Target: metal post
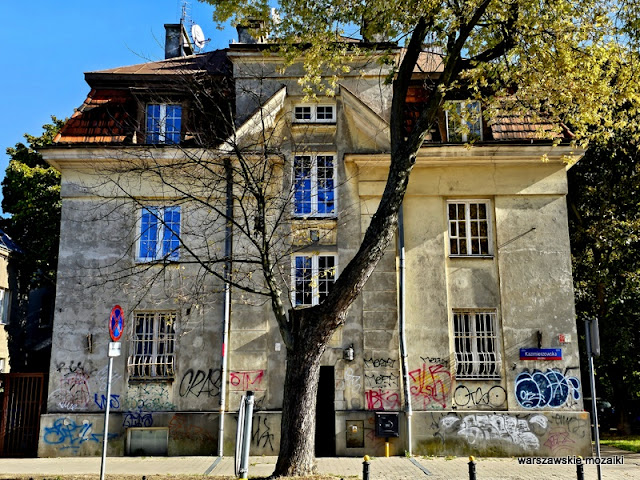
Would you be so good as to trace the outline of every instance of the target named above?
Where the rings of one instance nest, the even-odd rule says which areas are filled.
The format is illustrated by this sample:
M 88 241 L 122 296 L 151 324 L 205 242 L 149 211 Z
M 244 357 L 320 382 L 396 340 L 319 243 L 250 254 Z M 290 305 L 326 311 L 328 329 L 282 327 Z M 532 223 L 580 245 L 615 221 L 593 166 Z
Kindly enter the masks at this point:
M 584 467 L 582 461 L 582 457 L 578 457 L 578 460 L 576 466 L 577 480 L 584 480 Z
M 104 428 L 103 448 L 102 455 L 100 475 L 100 480 L 104 480 L 108 440 L 108 424 L 110 408 L 111 388 L 111 383 L 113 363 L 113 358 L 120 355 L 120 342 L 109 342 L 108 355 L 109 359 L 108 364 L 107 380 L 106 401 Z
M 469 459 L 470 460 L 468 464 L 469 468 L 469 480 L 476 480 L 476 467 L 475 458 L 472 456 L 470 456 Z
M 590 324 L 591 320 L 587 319 L 585 321 L 585 330 L 587 354 L 588 360 L 590 384 L 592 401 L 592 417 L 594 424 L 593 432 L 596 450 L 596 455 L 598 459 L 597 468 L 597 472 L 598 480 L 602 480 L 602 474 L 600 460 L 601 455 L 599 437 L 598 417 L 597 410 L 597 405 L 595 385 L 595 377 L 593 355 L 591 344 L 591 326 Z
M 363 480 L 369 480 L 370 470 L 370 457 L 367 455 L 364 456 L 363 467 Z
M 254 393 L 248 390 L 245 402 L 245 413 L 243 429 L 243 438 L 242 453 L 240 465 L 240 478 L 247 479 L 248 475 L 249 456 L 252 428 L 252 417 L 254 401 Z

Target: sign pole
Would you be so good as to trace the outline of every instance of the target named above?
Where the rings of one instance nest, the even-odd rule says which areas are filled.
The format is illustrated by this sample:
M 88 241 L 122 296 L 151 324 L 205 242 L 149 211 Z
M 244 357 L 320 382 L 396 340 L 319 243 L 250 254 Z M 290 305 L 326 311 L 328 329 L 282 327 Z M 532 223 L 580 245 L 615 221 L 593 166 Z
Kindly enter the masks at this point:
M 111 384 L 113 364 L 114 357 L 120 356 L 121 350 L 121 345 L 119 341 L 124 330 L 124 316 L 122 308 L 117 304 L 112 309 L 108 324 L 109 333 L 112 341 L 108 344 L 108 367 L 107 378 L 106 401 L 104 425 L 103 446 L 100 475 L 100 480 L 104 480 L 106 459 L 108 442 L 108 428 L 111 394 Z

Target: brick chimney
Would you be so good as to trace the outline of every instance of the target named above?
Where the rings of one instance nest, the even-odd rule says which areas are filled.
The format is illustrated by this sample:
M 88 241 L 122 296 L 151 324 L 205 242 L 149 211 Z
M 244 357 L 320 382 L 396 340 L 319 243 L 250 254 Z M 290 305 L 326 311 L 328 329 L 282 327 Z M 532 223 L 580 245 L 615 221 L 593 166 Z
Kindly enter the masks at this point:
M 177 24 L 164 24 L 166 34 L 165 37 L 165 59 L 180 57 L 193 54 L 193 48 L 183 23 Z

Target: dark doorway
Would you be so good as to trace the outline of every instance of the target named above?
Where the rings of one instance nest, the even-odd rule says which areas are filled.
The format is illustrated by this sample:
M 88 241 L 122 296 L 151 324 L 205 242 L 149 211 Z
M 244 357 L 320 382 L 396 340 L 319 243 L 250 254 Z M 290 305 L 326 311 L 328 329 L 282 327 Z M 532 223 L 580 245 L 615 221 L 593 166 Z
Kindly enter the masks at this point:
M 315 444 L 315 457 L 326 457 L 335 456 L 335 387 L 334 366 L 321 366 L 319 380 L 317 398 L 316 421 Z

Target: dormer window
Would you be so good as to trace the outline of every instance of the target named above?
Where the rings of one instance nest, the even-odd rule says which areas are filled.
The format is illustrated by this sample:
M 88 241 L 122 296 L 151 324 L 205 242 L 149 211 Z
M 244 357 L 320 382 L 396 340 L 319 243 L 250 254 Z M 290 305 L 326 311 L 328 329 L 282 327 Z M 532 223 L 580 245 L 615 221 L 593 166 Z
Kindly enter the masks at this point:
M 182 107 L 178 104 L 148 104 L 146 110 L 146 144 L 179 144 L 181 139 L 181 127 Z
M 455 143 L 463 143 L 482 140 L 482 119 L 480 102 L 476 101 L 454 101 L 448 103 L 445 112 L 446 116 L 447 136 L 448 142 Z
M 335 123 L 335 105 L 328 105 L 302 104 L 300 105 L 294 105 L 293 121 L 297 123 Z

